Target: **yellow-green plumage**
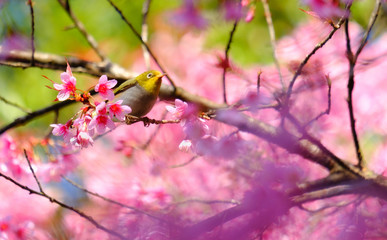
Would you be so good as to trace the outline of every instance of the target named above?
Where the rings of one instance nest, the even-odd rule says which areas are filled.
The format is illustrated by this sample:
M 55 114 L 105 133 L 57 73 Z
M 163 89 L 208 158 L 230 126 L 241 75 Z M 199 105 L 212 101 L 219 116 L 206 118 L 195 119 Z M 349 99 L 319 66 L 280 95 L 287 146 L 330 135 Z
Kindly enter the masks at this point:
M 151 70 L 143 73 L 133 79 L 130 79 L 126 81 L 113 91 L 116 95 L 118 100 L 123 100 L 122 105 L 126 105 L 131 107 L 132 111 L 130 115 L 141 117 L 147 114 L 153 107 L 157 99 L 160 90 L 162 77 L 166 75 L 159 72 L 155 70 Z

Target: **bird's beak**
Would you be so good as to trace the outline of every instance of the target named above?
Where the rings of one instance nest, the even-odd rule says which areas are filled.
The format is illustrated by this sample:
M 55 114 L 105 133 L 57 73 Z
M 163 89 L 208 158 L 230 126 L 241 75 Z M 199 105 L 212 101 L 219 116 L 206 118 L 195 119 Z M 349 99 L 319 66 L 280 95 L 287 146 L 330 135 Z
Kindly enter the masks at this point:
M 160 76 L 161 79 L 163 77 L 168 75 L 166 73 L 162 73 Z

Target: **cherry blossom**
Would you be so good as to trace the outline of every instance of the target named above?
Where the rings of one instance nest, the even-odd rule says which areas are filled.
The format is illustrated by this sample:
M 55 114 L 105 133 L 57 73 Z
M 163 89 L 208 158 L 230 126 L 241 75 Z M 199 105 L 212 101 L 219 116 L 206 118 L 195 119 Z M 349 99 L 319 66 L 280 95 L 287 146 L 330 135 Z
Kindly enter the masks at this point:
M 192 141 L 188 140 L 183 140 L 179 145 L 179 149 L 183 151 L 187 151 L 186 152 L 192 147 Z
M 95 128 L 98 134 L 102 134 L 105 132 L 106 128 L 113 129 L 115 128 L 115 124 L 107 113 L 106 103 L 104 102 L 102 102 L 98 104 L 96 108 L 96 114 L 92 119 L 90 122 L 89 127 L 89 129 L 91 129 Z
M 76 78 L 73 76 L 69 65 L 68 66 L 66 72 L 63 72 L 60 77 L 63 84 L 60 84 L 54 83 L 54 85 L 53 85 L 56 90 L 59 91 L 57 98 L 59 101 L 63 101 L 68 99 L 70 96 L 74 96 L 76 91 Z
M 185 102 L 179 99 L 176 99 L 175 102 L 175 106 L 173 106 L 167 105 L 166 107 L 167 111 L 171 113 L 174 117 L 178 119 L 182 119 L 183 117 L 186 113 L 188 109 L 188 104 Z
M 114 103 L 110 103 L 107 105 L 108 111 L 109 109 L 110 118 L 112 118 L 112 120 L 114 115 L 118 120 L 123 121 L 125 120 L 125 115 L 130 113 L 132 111 L 130 107 L 126 105 L 121 105 L 123 101 L 124 100 L 119 100 Z
M 114 94 L 112 88 L 117 84 L 117 80 L 114 79 L 110 80 L 109 81 L 106 75 L 102 75 L 99 80 L 99 82 L 95 87 L 95 91 L 100 93 L 101 96 L 105 99 L 110 100 L 110 101 L 114 99 Z
M 50 124 L 50 126 L 54 128 L 52 132 L 55 136 L 63 136 L 63 138 L 65 142 L 69 142 L 69 141 L 73 136 L 74 135 L 71 131 L 70 127 L 72 123 L 72 121 L 68 121 L 65 125 L 61 124 Z
M 84 131 L 79 131 L 76 136 L 70 139 L 70 142 L 74 145 L 78 147 L 85 148 L 86 148 L 91 145 L 93 145 L 93 139 L 89 134 L 88 132 Z

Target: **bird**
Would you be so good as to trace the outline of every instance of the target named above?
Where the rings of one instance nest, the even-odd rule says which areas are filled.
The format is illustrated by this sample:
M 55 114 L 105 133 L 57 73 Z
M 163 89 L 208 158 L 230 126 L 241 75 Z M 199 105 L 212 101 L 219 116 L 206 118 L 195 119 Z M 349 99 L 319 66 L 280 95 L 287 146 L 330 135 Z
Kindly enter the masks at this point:
M 129 106 L 132 110 L 129 115 L 137 117 L 142 117 L 149 113 L 153 107 L 157 100 L 159 93 L 163 76 L 167 75 L 156 70 L 151 70 L 142 73 L 133 79 L 128 79 L 113 91 L 117 99 L 122 101 L 121 105 L 125 105 Z

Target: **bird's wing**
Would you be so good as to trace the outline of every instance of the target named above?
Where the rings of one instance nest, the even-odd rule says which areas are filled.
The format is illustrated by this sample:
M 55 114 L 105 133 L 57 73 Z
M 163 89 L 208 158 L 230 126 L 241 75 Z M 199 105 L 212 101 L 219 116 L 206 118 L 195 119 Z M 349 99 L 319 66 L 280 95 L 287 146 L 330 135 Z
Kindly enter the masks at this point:
M 135 86 L 137 82 L 136 79 L 130 79 L 128 80 L 123 83 L 118 87 L 114 90 L 114 94 L 116 95 L 121 93 L 134 86 Z

